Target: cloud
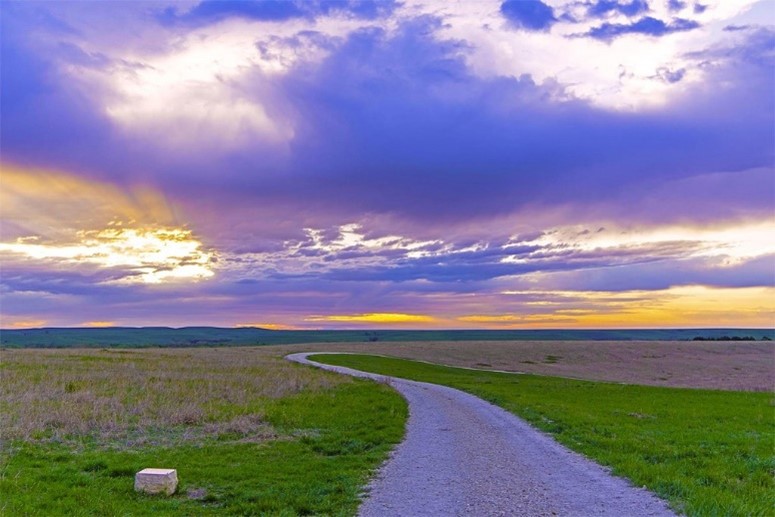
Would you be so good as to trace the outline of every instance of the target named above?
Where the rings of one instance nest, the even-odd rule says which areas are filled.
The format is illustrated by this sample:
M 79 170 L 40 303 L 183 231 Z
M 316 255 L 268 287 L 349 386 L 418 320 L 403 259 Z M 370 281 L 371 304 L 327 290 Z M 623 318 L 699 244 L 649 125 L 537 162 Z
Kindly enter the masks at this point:
M 501 14 L 506 18 L 513 27 L 533 31 L 540 31 L 550 29 L 552 25 L 558 21 L 554 14 L 553 8 L 539 0 L 504 0 L 500 7 Z
M 463 41 L 437 38 L 442 22 L 430 16 L 406 21 L 390 31 L 372 27 L 356 30 L 341 40 L 325 40 L 326 52 L 318 59 L 297 61 L 277 76 L 240 72 L 225 83 L 212 76 L 212 84 L 227 127 L 214 123 L 213 112 L 202 116 L 179 95 L 160 104 L 185 115 L 165 122 L 165 114 L 122 99 L 126 114 L 149 114 L 132 134 L 117 132 L 116 122 L 101 131 L 105 108 L 72 105 L 72 86 L 59 71 L 50 86 L 60 101 L 28 92 L 28 104 L 52 109 L 71 130 L 85 123 L 91 133 L 74 142 L 69 134 L 38 131 L 49 122 L 34 110 L 4 113 L 2 124 L 17 131 L 2 131 L 3 153 L 10 157 L 74 164 L 70 169 L 121 182 L 147 177 L 175 198 L 217 241 L 235 240 L 245 245 L 244 232 L 257 236 L 294 235 L 313 221 L 336 225 L 374 216 L 394 219 L 392 225 L 421 220 L 426 227 L 507 215 L 538 204 L 544 207 L 616 199 L 629 192 L 649 193 L 649 184 L 711 172 L 744 170 L 770 163 L 772 127 L 766 114 L 772 80 L 752 35 L 724 50 L 687 54 L 685 67 L 652 70 L 653 82 L 687 84 L 686 94 L 660 109 L 641 112 L 612 112 L 573 98 L 555 81 L 536 82 L 531 76 L 480 77 L 466 65 L 471 47 Z M 273 107 L 266 114 L 286 128 L 280 141 L 263 141 L 260 132 L 246 131 L 244 141 L 227 129 L 253 127 L 228 108 L 243 106 L 252 110 Z M 706 74 L 708 81 L 726 87 L 712 90 L 696 80 L 696 73 Z M 252 70 L 249 58 L 236 66 Z M 170 87 L 180 88 L 172 73 Z M 102 150 L 93 154 L 92 142 Z
M 604 23 L 599 26 L 591 28 L 588 32 L 581 35 L 604 41 L 610 41 L 618 37 L 629 34 L 640 34 L 657 37 L 661 37 L 667 35 L 678 32 L 684 32 L 699 28 L 701 25 L 697 22 L 692 20 L 676 18 L 667 24 L 662 20 L 648 16 L 631 23 Z
M 644 0 L 632 0 L 628 3 L 620 3 L 615 0 L 597 0 L 599 1 L 587 4 L 587 15 L 591 17 L 599 18 L 608 16 L 612 13 L 618 13 L 630 17 L 649 11 L 649 4 Z
M 320 16 L 328 16 L 341 13 L 358 18 L 372 19 L 389 15 L 396 7 L 394 0 L 232 0 L 228 1 L 216 0 L 203 0 L 182 14 L 176 7 L 168 7 L 158 14 L 158 20 L 165 24 L 185 23 L 193 25 L 215 23 L 230 18 L 235 18 L 279 22 L 300 18 L 314 18 Z
M 420 242 L 401 237 L 389 236 L 366 239 L 348 226 L 341 228 L 338 236 L 319 230 L 308 230 L 308 241 L 287 242 L 286 249 L 262 253 L 224 254 L 220 262 L 221 274 L 248 290 L 259 283 L 266 288 L 266 282 L 289 285 L 374 285 L 405 284 L 409 290 L 417 292 L 472 292 L 508 282 L 532 285 L 535 275 L 540 275 L 541 284 L 570 289 L 659 289 L 690 283 L 734 287 L 771 285 L 772 273 L 764 266 L 775 247 L 763 244 L 773 227 L 768 223 L 751 222 L 721 228 L 685 227 L 621 228 L 609 223 L 606 227 L 559 227 L 534 235 L 516 236 L 507 240 L 482 239 L 478 241 Z
M 30 161 L 30 157 L 36 157 L 37 165 L 51 165 L 55 160 L 47 161 L 49 144 L 54 146 L 57 166 L 80 170 L 79 165 L 89 161 L 91 154 L 83 144 L 88 141 L 90 149 L 109 147 L 112 131 L 108 120 L 103 116 L 96 100 L 101 92 L 91 91 L 92 97 L 74 87 L 52 56 L 61 56 L 84 63 L 83 54 L 74 52 L 71 46 L 39 42 L 42 38 L 31 38 L 30 25 L 40 31 L 51 31 L 56 39 L 72 37 L 77 31 L 50 15 L 43 18 L 47 21 L 40 25 L 40 12 L 26 12 L 27 6 L 15 2 L 3 6 L 3 15 L 0 21 L 0 73 L 2 77 L 3 94 L 0 98 L 0 110 L 3 114 L 0 124 L 4 160 Z
M 682 68 L 681 69 L 673 70 L 665 67 L 657 70 L 656 76 L 665 81 L 669 83 L 676 83 L 680 81 L 684 78 L 686 74 L 686 70 Z
M 0 254 L 7 263 L 22 258 L 29 261 L 49 261 L 52 267 L 66 266 L 70 264 L 92 264 L 96 267 L 109 268 L 120 271 L 112 282 L 121 283 L 131 283 L 140 282 L 154 284 L 172 281 L 191 281 L 213 276 L 212 265 L 214 254 L 202 249 L 202 243 L 192 238 L 190 231 L 173 228 L 145 229 L 110 227 L 99 231 L 78 231 L 75 236 L 78 242 L 70 244 L 37 243 L 38 237 L 23 238 L 11 243 L 0 242 Z
M 684 177 L 710 171 L 741 170 L 770 162 L 771 126 L 758 107 L 769 102 L 766 64 L 741 68 L 739 56 L 715 57 L 712 64 L 695 52 L 685 66 L 651 70 L 651 83 L 687 85 L 687 94 L 657 110 L 616 113 L 574 98 L 556 81 L 537 82 L 532 76 L 479 76 L 467 64 L 473 48 L 465 41 L 441 38 L 442 21 L 429 16 L 405 19 L 390 31 L 372 27 L 354 30 L 342 38 L 299 36 L 260 40 L 265 53 L 278 52 L 290 45 L 325 49 L 313 58 L 296 58 L 274 76 L 262 69 L 261 52 L 246 39 L 245 54 L 218 52 L 238 59 L 233 68 L 214 68 L 204 81 L 185 82 L 186 59 L 200 59 L 209 46 L 196 47 L 195 37 L 182 38 L 193 45 L 143 62 L 155 66 L 134 71 L 120 67 L 110 77 L 128 79 L 117 91 L 105 95 L 106 105 L 99 106 L 99 93 L 85 105 L 66 70 L 76 65 L 72 52 L 24 55 L 41 60 L 54 76 L 48 83 L 33 73 L 23 84 L 48 84 L 47 94 L 17 89 L 25 98 L 4 109 L 2 140 L 4 154 L 14 159 L 64 164 L 69 169 L 121 181 L 145 176 L 202 215 L 200 225 L 217 213 L 229 217 L 223 207 L 243 206 L 254 215 L 250 229 L 239 215 L 225 226 L 259 234 L 280 231 L 261 222 L 282 220 L 287 232 L 300 232 L 310 218 L 332 224 L 354 221 L 368 213 L 441 225 L 474 217 L 491 217 L 515 212 L 531 204 L 557 205 L 605 199 L 630 190 L 643 191 L 647 182 Z M 698 72 L 726 88 L 714 90 L 696 82 Z M 718 109 L 727 105 L 752 114 L 749 118 Z M 159 97 L 144 87 L 162 79 Z M 729 132 L 729 127 L 744 124 L 741 134 Z M 215 228 L 212 233 L 225 239 L 227 235 Z
M 682 10 L 687 7 L 688 3 L 684 1 L 678 0 L 668 0 L 668 9 L 673 12 L 679 11 Z

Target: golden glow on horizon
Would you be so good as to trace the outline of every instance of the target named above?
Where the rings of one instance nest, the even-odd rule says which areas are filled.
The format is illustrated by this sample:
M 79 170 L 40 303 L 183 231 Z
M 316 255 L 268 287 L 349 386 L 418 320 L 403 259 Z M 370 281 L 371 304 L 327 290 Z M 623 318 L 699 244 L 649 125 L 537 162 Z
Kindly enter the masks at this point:
M 423 323 L 431 324 L 437 321 L 434 317 L 426 315 L 398 313 L 365 313 L 363 314 L 340 315 L 312 316 L 308 317 L 303 321 L 318 322 L 366 323 L 381 324 Z
M 244 324 L 238 324 L 234 327 L 239 328 L 258 328 L 272 330 L 300 330 L 301 328 L 293 325 L 277 323 L 248 323 Z
M 115 322 L 111 321 L 89 321 L 82 324 L 84 327 L 101 328 L 107 328 L 116 326 Z
M 459 322 L 473 323 L 495 328 L 647 328 L 674 327 L 755 327 L 772 328 L 775 324 L 775 287 L 717 288 L 701 286 L 687 286 L 658 291 L 591 292 L 579 291 L 533 291 L 507 292 L 503 294 L 530 294 L 547 296 L 552 302 L 540 303 L 524 302 L 529 306 L 547 306 L 546 312 L 520 314 L 516 313 L 481 314 L 458 317 Z M 559 306 L 554 309 L 549 309 L 553 305 Z
M 41 328 L 47 325 L 47 320 L 39 319 L 29 319 L 25 320 L 16 320 L 12 322 L 8 323 L 4 321 L 0 324 L 0 327 L 4 328 L 13 329 L 24 329 Z

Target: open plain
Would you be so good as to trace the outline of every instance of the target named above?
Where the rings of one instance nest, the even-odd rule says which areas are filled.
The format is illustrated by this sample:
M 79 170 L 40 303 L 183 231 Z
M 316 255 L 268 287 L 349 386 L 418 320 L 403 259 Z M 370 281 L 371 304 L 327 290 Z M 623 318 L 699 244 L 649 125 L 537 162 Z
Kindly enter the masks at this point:
M 469 368 L 478 395 L 513 412 L 572 448 L 607 465 L 618 461 L 593 451 L 623 451 L 622 475 L 629 478 L 644 469 L 644 482 L 693 516 L 706 514 L 696 506 L 683 507 L 686 487 L 707 485 L 718 492 L 718 508 L 747 503 L 724 487 L 732 475 L 745 487 L 760 486 L 768 459 L 750 448 L 767 439 L 767 409 L 748 408 L 749 418 L 739 413 L 750 398 L 760 400 L 773 384 L 773 345 L 768 342 L 518 342 L 449 342 L 353 343 L 207 348 L 1 349 L 0 354 L 0 510 L 9 514 L 115 513 L 153 511 L 158 514 L 197 513 L 353 514 L 358 506 L 360 491 L 403 434 L 407 403 L 388 387 L 288 363 L 282 357 L 293 352 L 360 352 Z M 145 467 L 178 468 L 182 489 L 169 499 L 152 499 L 132 493 L 133 473 Z M 619 394 L 615 384 L 564 382 L 562 377 L 629 384 Z M 626 455 L 634 454 L 646 463 L 632 470 Z M 685 415 L 692 415 L 704 433 L 699 443 L 693 438 L 698 429 Z M 668 470 L 649 479 L 652 461 Z M 473 370 L 500 370 L 541 375 L 507 375 Z M 668 387 L 708 388 L 726 391 L 675 390 Z M 37 496 L 37 488 L 46 485 L 46 496 Z M 701 442 L 712 449 L 701 452 Z
M 658 386 L 753 391 L 768 391 L 775 387 L 775 342 L 695 341 L 480 341 L 470 342 L 440 341 L 436 342 L 373 343 L 364 344 L 346 343 L 285 346 L 283 350 L 291 351 L 322 350 L 376 354 L 424 361 L 444 365 L 575 378 L 581 379 Z

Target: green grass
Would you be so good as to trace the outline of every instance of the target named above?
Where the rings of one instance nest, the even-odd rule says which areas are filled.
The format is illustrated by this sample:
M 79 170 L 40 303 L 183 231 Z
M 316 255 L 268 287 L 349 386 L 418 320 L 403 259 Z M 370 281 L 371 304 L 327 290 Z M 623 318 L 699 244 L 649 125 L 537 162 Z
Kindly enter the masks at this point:
M 388 388 L 374 383 L 358 382 L 337 387 L 326 393 L 297 395 L 279 400 L 266 408 L 266 419 L 277 429 L 290 437 L 259 443 L 241 443 L 227 439 L 209 440 L 193 446 L 147 447 L 125 450 L 105 450 L 87 441 L 75 448 L 59 444 L 13 444 L 13 454 L 6 454 L 0 479 L 0 514 L 7 515 L 205 515 L 209 514 L 248 515 L 310 515 L 314 514 L 353 515 L 357 509 L 359 491 L 367 481 L 369 473 L 383 461 L 391 447 L 401 439 L 406 412 L 403 400 Z M 133 492 L 133 474 L 147 466 L 175 467 L 178 471 L 180 486 L 177 494 L 171 497 L 145 496 Z M 186 493 L 202 488 L 207 492 L 202 499 L 190 499 Z
M 360 492 L 372 473 L 402 437 L 407 413 L 405 401 L 386 385 L 350 379 L 293 364 L 251 350 L 227 352 L 198 350 L 173 354 L 139 350 L 131 363 L 111 367 L 105 352 L 87 352 L 87 356 L 48 351 L 5 356 L 4 388 L 9 393 L 0 400 L 4 421 L 0 451 L 0 515 L 311 515 L 355 515 Z M 134 473 L 146 467 L 177 468 L 180 482 L 178 492 L 172 497 L 140 495 L 133 490 Z M 21 387 L 33 393 L 25 400 L 29 406 L 39 404 L 37 395 L 57 396 L 45 409 L 52 414 L 66 406 L 92 423 L 87 429 L 59 417 L 49 420 L 18 405 L 12 395 Z M 125 402 L 126 379 L 138 382 L 163 375 L 169 399 L 134 394 Z M 222 384 L 234 376 L 240 381 L 229 387 L 231 402 L 219 393 L 217 401 L 195 387 L 213 381 Z M 136 412 L 137 419 L 128 419 L 121 415 L 109 420 L 103 411 L 91 411 L 94 402 L 108 399 L 119 411 Z M 157 414 L 162 405 L 181 402 L 192 405 L 181 414 L 197 416 L 187 421 L 174 412 Z M 68 382 L 80 382 L 77 391 L 68 393 Z M 41 366 L 48 365 L 49 375 L 38 376 Z M 266 378 L 248 385 L 250 375 Z
M 645 486 L 668 501 L 675 510 L 691 515 L 724 516 L 741 515 L 772 515 L 775 502 L 774 462 L 775 417 L 771 394 L 654 387 L 583 381 L 552 377 L 481 372 L 398 359 L 359 355 L 316 355 L 314 360 L 392 376 L 441 384 L 467 391 L 504 408 L 523 418 L 567 446 L 611 468 L 614 474 L 628 478 L 637 486 Z

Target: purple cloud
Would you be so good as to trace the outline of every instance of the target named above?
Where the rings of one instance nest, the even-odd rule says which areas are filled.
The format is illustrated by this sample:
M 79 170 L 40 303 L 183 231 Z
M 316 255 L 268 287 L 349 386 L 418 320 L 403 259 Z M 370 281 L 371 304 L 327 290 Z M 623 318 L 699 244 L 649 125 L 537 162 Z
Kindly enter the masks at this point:
M 107 175 L 125 181 L 143 171 L 165 190 L 179 193 L 185 199 L 207 191 L 208 198 L 197 203 L 240 204 L 242 198 L 257 210 L 281 210 L 298 220 L 306 213 L 332 213 L 331 222 L 345 221 L 364 213 L 393 214 L 402 218 L 445 221 L 509 213 L 529 203 L 563 204 L 573 200 L 605 199 L 640 185 L 712 171 L 743 170 L 771 163 L 772 127 L 763 107 L 770 103 L 771 78 L 764 64 L 752 63 L 760 51 L 754 46 L 741 46 L 705 72 L 732 86 L 724 91 L 698 90 L 684 105 L 653 113 L 611 113 L 577 100 L 554 101 L 563 95 L 562 86 L 548 82 L 538 84 L 529 76 L 482 79 L 472 74 L 465 64 L 466 44 L 432 37 L 440 22 L 430 17 L 406 23 L 392 34 L 374 28 L 356 31 L 319 64 L 302 65 L 274 85 L 285 97 L 281 103 L 304 115 L 285 155 L 258 143 L 224 153 L 199 154 L 196 149 L 160 152 L 151 142 L 119 136 L 94 100 L 71 88 L 54 65 L 80 58 L 70 49 L 43 57 L 20 49 L 13 33 L 3 32 L 3 67 L 15 71 L 3 97 L 3 125 L 2 144 L 6 157 L 23 162 L 33 155 L 38 162 Z M 251 82 L 240 86 L 250 96 Z M 680 72 L 671 72 L 666 79 L 674 81 Z M 94 145 L 104 152 L 93 154 Z M 718 110 L 729 104 L 734 110 Z

